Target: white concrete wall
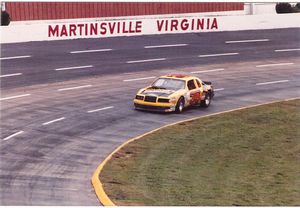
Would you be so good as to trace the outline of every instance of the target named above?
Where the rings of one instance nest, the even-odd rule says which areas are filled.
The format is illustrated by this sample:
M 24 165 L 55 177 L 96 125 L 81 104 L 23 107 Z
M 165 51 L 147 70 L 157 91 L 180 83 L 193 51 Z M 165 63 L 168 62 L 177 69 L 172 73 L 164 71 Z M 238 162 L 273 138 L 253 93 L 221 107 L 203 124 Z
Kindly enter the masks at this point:
M 128 19 L 120 18 L 108 19 L 78 20 L 73 20 L 70 22 L 66 22 L 52 23 L 46 22 L 18 24 L 7 26 L 2 26 L 0 30 L 1 34 L 1 43 L 9 43 L 33 41 L 56 40 L 86 38 L 100 38 L 122 36 L 147 35 L 154 34 L 188 33 L 193 32 L 210 32 L 227 31 L 250 30 L 266 29 L 285 28 L 300 27 L 300 14 L 295 13 L 293 14 L 277 14 L 255 15 L 214 16 L 187 16 L 183 15 L 180 17 L 164 17 L 148 18 L 132 17 Z M 99 33 L 91 35 L 84 35 L 85 28 L 83 28 L 81 36 L 79 29 L 78 24 L 94 24 L 94 25 L 98 24 L 98 30 L 100 28 L 100 24 L 106 25 L 106 32 L 104 35 Z M 114 24 L 125 25 L 128 31 L 129 25 L 134 26 L 138 26 L 138 28 L 133 27 L 131 28 L 133 32 L 129 33 L 122 32 L 122 27 L 118 33 L 116 27 L 114 29 L 112 34 L 110 34 L 108 25 L 113 26 Z M 52 35 L 49 38 L 49 27 L 53 28 L 57 27 L 60 28 L 58 37 Z M 194 24 L 199 19 L 204 22 L 204 28 L 196 29 L 197 25 L 191 26 L 194 20 Z M 77 29 L 71 33 L 71 36 L 63 34 L 70 34 L 69 25 L 74 25 Z M 172 21 L 179 25 L 175 28 L 171 28 Z M 165 26 L 167 26 L 161 22 L 168 23 L 167 31 Z M 160 31 L 158 25 L 162 25 L 161 30 Z M 66 31 L 62 31 L 64 27 Z
M 269 14 L 276 14 L 276 8 L 275 10 L 276 4 L 277 3 L 245 3 L 244 6 L 244 10 L 246 15 L 252 15 Z

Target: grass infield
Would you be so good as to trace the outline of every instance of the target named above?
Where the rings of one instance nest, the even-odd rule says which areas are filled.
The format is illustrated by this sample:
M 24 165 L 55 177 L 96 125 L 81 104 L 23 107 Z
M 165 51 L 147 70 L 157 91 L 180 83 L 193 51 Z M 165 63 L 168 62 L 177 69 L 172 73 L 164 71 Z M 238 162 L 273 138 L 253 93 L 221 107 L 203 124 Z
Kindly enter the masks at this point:
M 165 128 L 127 145 L 114 155 L 110 161 L 106 164 L 100 176 L 105 192 L 116 205 L 197 205 L 201 206 L 210 205 L 265 205 L 283 205 L 287 206 L 300 205 L 300 100 L 275 103 L 200 119 Z

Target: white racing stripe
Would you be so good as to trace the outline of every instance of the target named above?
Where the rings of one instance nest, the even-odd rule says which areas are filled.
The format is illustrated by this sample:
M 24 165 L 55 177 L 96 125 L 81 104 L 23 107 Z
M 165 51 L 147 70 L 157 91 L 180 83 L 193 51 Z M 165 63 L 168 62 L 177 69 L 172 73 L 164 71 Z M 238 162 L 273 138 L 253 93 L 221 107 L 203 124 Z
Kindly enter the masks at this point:
M 223 91 L 225 89 L 223 88 L 217 88 L 219 89 L 214 89 L 215 93 L 217 91 Z
M 7 57 L 1 57 L 0 60 L 8 60 L 15 59 L 28 58 L 32 56 L 29 55 L 23 55 L 25 56 L 21 56 Z
M 72 54 L 82 53 L 86 53 L 101 52 L 112 51 L 112 49 L 96 49 L 94 50 L 89 50 L 75 51 L 73 51 L 69 52 Z
M 12 73 L 14 74 L 10 74 L 0 75 L 0 78 L 9 77 L 22 75 L 22 73 Z
M 151 59 L 141 60 L 129 61 L 125 62 L 129 64 L 136 63 L 151 62 L 158 61 L 162 61 L 167 59 L 165 58 L 159 58 L 155 59 Z
M 29 96 L 32 94 L 21 94 L 23 95 L 19 95 L 8 97 L 0 98 L 0 101 L 13 99 L 18 98 Z
M 206 57 L 210 57 L 225 56 L 237 55 L 240 53 L 224 53 L 220 54 L 207 54 L 199 55 L 198 57 L 202 58 Z
M 3 139 L 5 141 L 12 138 L 13 137 L 14 137 L 23 133 L 24 133 L 24 131 L 21 131 L 17 132 Z
M 55 119 L 44 123 L 41 125 L 48 125 L 52 123 L 60 121 L 65 119 L 65 117 L 60 117 L 62 118 Z
M 245 40 L 231 41 L 225 41 L 226 44 L 235 43 L 243 43 L 258 42 L 266 42 L 270 40 L 268 39 L 257 39 L 255 40 Z
M 69 90 L 78 89 L 90 87 L 93 85 L 83 85 L 81 86 L 66 88 L 58 89 L 58 91 L 65 91 Z
M 147 77 L 139 78 L 131 79 L 124 80 L 122 81 L 126 82 L 136 81 L 149 79 L 153 79 L 156 77 L 152 76 L 154 77 Z
M 147 49 L 152 48 L 159 48 L 174 47 L 179 47 L 186 46 L 189 44 L 175 44 L 171 45 L 159 45 L 149 46 L 145 46 L 143 47 Z
M 275 63 L 277 64 L 272 64 L 258 65 L 256 66 L 257 68 L 266 67 L 281 66 L 289 65 L 293 65 L 295 63 Z
M 112 106 L 108 106 L 110 107 L 106 107 L 92 110 L 88 111 L 87 112 L 87 113 L 91 113 L 105 110 L 115 108 Z
M 283 52 L 296 51 L 300 51 L 300 48 L 297 48 L 293 49 L 281 49 L 273 50 L 276 52 Z
M 226 69 L 221 68 L 220 69 L 216 69 L 206 70 L 199 71 L 189 72 L 193 74 L 202 73 L 214 72 L 223 71 Z
M 92 65 L 88 65 L 84 66 L 78 66 L 70 67 L 60 68 L 54 69 L 57 71 L 69 70 L 73 69 L 77 69 L 90 68 L 94 66 Z
M 256 83 L 257 86 L 262 85 L 274 84 L 278 83 L 282 83 L 289 82 L 289 80 L 279 80 L 277 81 L 273 81 L 260 83 Z

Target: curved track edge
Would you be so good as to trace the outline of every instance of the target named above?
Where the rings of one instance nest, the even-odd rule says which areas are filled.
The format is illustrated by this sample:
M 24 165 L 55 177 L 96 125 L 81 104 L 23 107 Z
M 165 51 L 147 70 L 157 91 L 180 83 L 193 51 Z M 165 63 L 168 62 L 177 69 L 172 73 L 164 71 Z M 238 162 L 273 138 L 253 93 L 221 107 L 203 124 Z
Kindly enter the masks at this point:
M 103 185 L 100 179 L 100 175 L 106 163 L 111 159 L 113 155 L 125 146 L 130 143 L 134 141 L 142 138 L 145 136 L 155 132 L 161 129 L 178 124 L 195 120 L 202 118 L 209 117 L 222 114 L 231 112 L 260 106 L 270 104 L 287 101 L 295 100 L 300 99 L 300 97 L 295 97 L 295 98 L 273 101 L 264 103 L 247 106 L 219 112 L 207 115 L 195 117 L 193 118 L 187 119 L 170 124 L 168 124 L 150 131 L 136 137 L 130 139 L 122 144 L 106 157 L 104 161 L 98 166 L 93 175 L 91 179 L 91 181 L 98 199 L 102 205 L 107 206 L 117 206 L 114 203 L 108 196 L 104 190 Z

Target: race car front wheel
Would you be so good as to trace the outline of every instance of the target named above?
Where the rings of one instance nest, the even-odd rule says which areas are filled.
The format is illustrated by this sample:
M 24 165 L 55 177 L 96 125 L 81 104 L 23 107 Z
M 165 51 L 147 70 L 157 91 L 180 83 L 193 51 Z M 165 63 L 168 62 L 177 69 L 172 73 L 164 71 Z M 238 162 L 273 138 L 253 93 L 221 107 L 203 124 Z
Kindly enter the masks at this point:
M 178 101 L 176 107 L 176 111 L 177 113 L 181 113 L 183 111 L 184 105 L 184 99 L 182 96 Z
M 211 101 L 211 94 L 209 93 L 207 93 L 204 100 L 202 101 L 201 102 L 201 106 L 204 107 L 208 107 L 210 105 Z

